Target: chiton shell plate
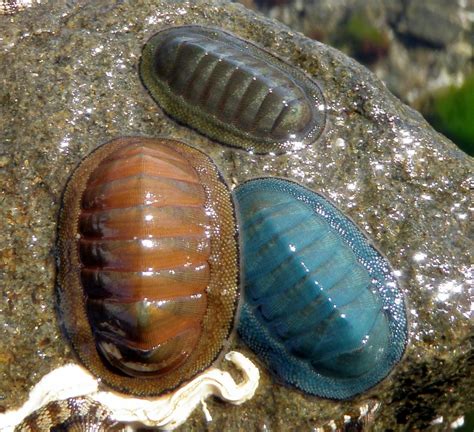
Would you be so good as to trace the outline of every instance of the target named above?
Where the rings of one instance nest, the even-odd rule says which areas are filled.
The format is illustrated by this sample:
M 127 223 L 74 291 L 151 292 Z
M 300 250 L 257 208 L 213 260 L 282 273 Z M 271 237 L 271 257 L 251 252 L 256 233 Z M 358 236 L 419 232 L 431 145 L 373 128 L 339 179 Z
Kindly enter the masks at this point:
M 310 394 L 335 399 L 348 399 L 368 389 L 386 377 L 403 355 L 407 338 L 407 324 L 404 300 L 388 262 L 371 244 L 353 222 L 322 196 L 292 181 L 274 178 L 263 178 L 249 181 L 239 186 L 234 192 L 239 213 L 244 275 L 244 297 L 239 323 L 239 332 L 243 339 L 282 380 Z
M 154 35 L 145 45 L 140 64 L 140 74 L 143 83 L 151 95 L 166 113 L 180 122 L 195 129 L 221 143 L 259 153 L 280 153 L 299 149 L 315 141 L 321 134 L 325 125 L 326 112 L 323 94 L 318 84 L 303 72 L 253 43 L 219 29 L 197 26 L 181 26 L 163 30 Z
M 175 388 L 209 366 L 218 356 L 231 330 L 238 297 L 238 249 L 234 211 L 231 194 L 211 159 L 198 150 L 178 141 L 133 137 L 114 140 L 100 147 L 81 162 L 69 181 L 64 194 L 59 227 L 59 261 L 58 288 L 61 317 L 65 330 L 81 360 L 97 376 L 113 388 L 139 395 L 154 395 Z

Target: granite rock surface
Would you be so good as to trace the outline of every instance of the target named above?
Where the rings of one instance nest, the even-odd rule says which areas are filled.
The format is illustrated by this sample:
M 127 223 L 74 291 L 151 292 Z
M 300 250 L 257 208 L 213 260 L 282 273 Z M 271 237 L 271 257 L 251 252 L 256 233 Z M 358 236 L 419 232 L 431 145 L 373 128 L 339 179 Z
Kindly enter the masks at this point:
M 474 166 L 473 160 L 436 132 L 417 113 L 397 100 L 372 73 L 339 51 L 309 39 L 273 21 L 263 18 L 237 4 L 220 2 L 173 2 L 140 0 L 117 2 L 47 2 L 10 16 L 0 16 L 0 204 L 0 411 L 16 407 L 25 400 L 32 385 L 55 367 L 76 360 L 60 330 L 54 303 L 56 226 L 61 193 L 72 170 L 86 154 L 108 140 L 125 135 L 168 136 L 183 140 L 211 155 L 232 187 L 254 176 L 285 176 L 326 195 L 364 230 L 394 267 L 407 301 L 410 337 L 405 356 L 389 377 L 373 389 L 351 401 L 338 402 L 310 397 L 281 385 L 262 368 L 261 386 L 253 400 L 237 408 L 212 400 L 207 404 L 214 420 L 207 424 L 203 412 L 196 412 L 181 430 L 269 430 L 274 431 L 313 430 L 333 422 L 344 431 L 344 415 L 353 418 L 346 426 L 380 430 L 444 429 L 474 403 L 472 393 L 473 336 L 471 256 L 473 245 L 469 237 L 469 189 Z M 217 26 L 260 44 L 308 73 L 321 85 L 326 99 L 328 121 L 322 137 L 312 145 L 292 154 L 262 156 L 224 147 L 168 119 L 149 96 L 138 78 L 137 66 L 143 43 L 164 26 L 198 24 Z M 236 338 L 233 347 L 259 360 Z M 360 410 L 369 407 L 368 413 L 359 420 Z

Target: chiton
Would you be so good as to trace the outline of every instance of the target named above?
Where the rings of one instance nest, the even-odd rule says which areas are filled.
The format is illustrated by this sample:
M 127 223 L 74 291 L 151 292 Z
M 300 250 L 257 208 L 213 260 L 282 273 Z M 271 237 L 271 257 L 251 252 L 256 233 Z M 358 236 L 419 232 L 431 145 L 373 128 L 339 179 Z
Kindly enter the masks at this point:
M 144 47 L 140 63 L 140 75 L 144 85 L 154 99 L 166 113 L 180 122 L 195 129 L 221 143 L 259 153 L 280 153 L 299 149 L 315 141 L 321 134 L 324 128 L 326 115 L 324 97 L 317 83 L 303 72 L 253 43 L 221 30 L 199 26 L 181 26 L 160 31 L 149 40 Z
M 334 399 L 348 399 L 368 389 L 386 377 L 404 353 L 407 337 L 407 323 L 404 299 L 388 262 L 372 245 L 352 221 L 322 196 L 292 181 L 275 178 L 260 178 L 243 183 L 234 192 L 238 209 L 244 273 L 244 296 L 238 330 L 243 339 L 283 381 L 311 394 Z
M 125 392 L 140 395 L 156 395 L 178 386 L 209 366 L 219 354 L 231 330 L 238 297 L 238 249 L 233 201 L 229 190 L 211 159 L 198 150 L 175 140 L 132 137 L 114 140 L 100 147 L 81 162 L 69 181 L 64 194 L 59 227 L 59 307 L 64 328 L 76 352 L 85 365 L 108 385 Z
M 15 428 L 15 432 L 40 432 L 53 431 L 82 432 L 86 431 L 91 432 L 110 432 L 114 431 L 121 432 L 126 430 L 124 425 L 112 419 L 111 414 L 107 408 L 101 404 L 87 397 L 74 397 L 63 400 L 58 400 L 50 402 L 41 408 L 35 411 L 24 419 L 22 423 Z

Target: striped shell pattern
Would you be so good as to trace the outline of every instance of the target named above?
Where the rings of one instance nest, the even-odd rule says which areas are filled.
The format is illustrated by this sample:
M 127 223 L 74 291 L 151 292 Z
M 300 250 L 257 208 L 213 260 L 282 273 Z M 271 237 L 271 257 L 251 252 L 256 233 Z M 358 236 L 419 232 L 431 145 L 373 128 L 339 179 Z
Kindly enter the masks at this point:
M 198 26 L 180 26 L 161 31 L 151 38 L 144 47 L 140 65 L 141 80 L 151 95 L 166 113 L 180 122 L 195 129 L 221 143 L 259 153 L 281 153 L 291 150 L 297 150 L 314 142 L 322 133 L 325 123 L 325 104 L 322 92 L 318 84 L 301 71 L 254 44 L 221 30 Z
M 244 298 L 239 324 L 239 332 L 244 340 L 282 380 L 312 394 L 335 399 L 347 399 L 370 388 L 383 379 L 400 359 L 404 351 L 407 337 L 407 325 L 404 301 L 388 262 L 368 241 L 355 224 L 323 197 L 310 190 L 291 181 L 275 178 L 262 178 L 243 183 L 235 190 L 236 204 L 239 210 L 244 276 Z
M 127 392 L 146 395 L 157 394 L 175 387 L 209 366 L 219 353 L 231 329 L 238 296 L 238 252 L 233 204 L 230 193 L 211 160 L 199 151 L 177 141 L 141 138 L 124 138 L 109 142 L 84 159 L 71 178 L 65 192 L 60 220 L 59 245 L 60 252 L 59 299 L 65 329 L 77 353 L 89 369 L 111 386 Z

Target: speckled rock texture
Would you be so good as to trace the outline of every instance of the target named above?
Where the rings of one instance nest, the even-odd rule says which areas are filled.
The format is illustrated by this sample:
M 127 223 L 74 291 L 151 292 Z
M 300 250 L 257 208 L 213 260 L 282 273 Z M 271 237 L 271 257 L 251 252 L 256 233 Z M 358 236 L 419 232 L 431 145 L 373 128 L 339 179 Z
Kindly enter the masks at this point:
M 240 430 L 293 431 L 314 430 L 332 424 L 343 430 L 344 415 L 354 418 L 346 427 L 371 430 L 444 430 L 473 403 L 473 324 L 471 318 L 470 252 L 474 248 L 469 236 L 469 179 L 474 167 L 473 160 L 428 126 L 420 115 L 397 100 L 372 73 L 335 49 L 309 39 L 236 4 L 215 2 L 165 2 L 140 0 L 117 2 L 47 2 L 10 16 L 0 16 L 1 53 L 0 58 L 0 160 L 1 178 L 0 213 L 1 283 L 0 318 L 0 411 L 16 407 L 26 399 L 30 387 L 55 367 L 76 360 L 60 330 L 55 309 L 55 249 L 57 218 L 61 194 L 71 171 L 86 154 L 108 140 L 124 135 L 167 136 L 183 140 L 211 155 L 232 187 L 254 176 L 272 175 L 287 177 L 328 196 L 370 236 L 395 269 L 407 301 L 410 337 L 405 356 L 387 380 L 351 402 L 338 402 L 309 397 L 281 385 L 262 369 L 262 381 L 254 399 L 238 408 L 211 399 L 208 404 L 213 420 L 207 424 L 202 411 L 196 411 L 181 430 L 236 431 Z M 306 71 L 320 84 L 326 97 L 328 122 L 321 139 L 302 151 L 278 156 L 258 156 L 219 145 L 165 117 L 147 93 L 138 77 L 137 65 L 144 42 L 163 27 L 181 24 L 215 25 L 258 43 Z M 258 361 L 237 339 L 234 346 Z M 361 406 L 370 410 L 358 420 Z

